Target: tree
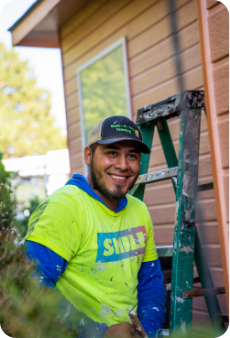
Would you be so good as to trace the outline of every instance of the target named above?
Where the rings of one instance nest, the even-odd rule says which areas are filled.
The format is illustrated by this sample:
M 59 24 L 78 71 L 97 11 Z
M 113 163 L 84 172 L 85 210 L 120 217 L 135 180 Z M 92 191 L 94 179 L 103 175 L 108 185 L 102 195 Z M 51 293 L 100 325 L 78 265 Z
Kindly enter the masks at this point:
M 44 154 L 48 151 L 66 148 L 66 138 L 61 135 L 61 129 L 54 126 L 55 118 L 50 115 L 51 104 L 50 101 L 51 96 L 50 92 L 44 89 L 37 88 L 35 75 L 29 65 L 28 61 L 21 61 L 15 49 L 8 50 L 1 42 L 0 44 L 0 131 L 0 151 L 5 154 L 5 158 L 14 156 L 18 157 L 35 154 Z

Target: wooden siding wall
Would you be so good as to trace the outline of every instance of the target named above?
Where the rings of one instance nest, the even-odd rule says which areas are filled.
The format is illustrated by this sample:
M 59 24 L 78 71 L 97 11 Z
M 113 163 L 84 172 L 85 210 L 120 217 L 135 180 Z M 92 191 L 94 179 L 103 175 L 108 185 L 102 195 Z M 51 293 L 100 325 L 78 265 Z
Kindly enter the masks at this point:
M 170 25 L 169 12 L 166 0 L 115 0 L 93 0 L 67 23 L 60 31 L 67 119 L 68 141 L 70 156 L 71 172 L 83 174 L 82 151 L 77 81 L 76 74 L 77 68 L 123 36 L 127 37 L 127 49 L 133 120 L 135 121 L 137 109 L 147 104 L 159 101 L 179 92 L 174 57 L 173 59 L 174 50 Z M 196 4 L 196 0 L 176 0 L 178 33 L 182 50 L 183 74 L 186 89 L 202 89 L 203 85 Z M 171 245 L 173 240 L 173 228 L 175 196 L 170 182 L 146 187 L 145 201 L 151 214 L 155 230 L 155 239 L 156 245 Z M 201 205 L 205 219 L 206 239 L 211 257 L 210 263 L 215 285 L 223 285 L 223 281 L 217 225 L 214 195 L 213 191 L 202 193 Z M 210 153 L 206 118 L 204 113 L 202 117 L 200 153 L 200 182 L 212 181 Z M 167 167 L 156 131 L 153 143 L 149 170 L 152 171 Z M 206 306 L 203 299 L 200 298 L 194 301 L 194 320 L 207 318 Z M 176 151 L 178 151 L 179 127 L 178 119 L 173 119 L 168 123 Z M 224 299 L 222 299 L 221 307 L 225 310 Z
M 210 133 L 209 135 L 211 147 L 211 152 L 217 210 L 218 221 L 223 264 L 224 270 L 225 286 L 229 297 L 229 13 L 227 9 L 221 2 L 213 0 L 198 0 L 199 23 L 201 40 L 201 48 L 203 52 L 202 58 L 204 78 L 204 83 L 206 94 L 207 116 Z

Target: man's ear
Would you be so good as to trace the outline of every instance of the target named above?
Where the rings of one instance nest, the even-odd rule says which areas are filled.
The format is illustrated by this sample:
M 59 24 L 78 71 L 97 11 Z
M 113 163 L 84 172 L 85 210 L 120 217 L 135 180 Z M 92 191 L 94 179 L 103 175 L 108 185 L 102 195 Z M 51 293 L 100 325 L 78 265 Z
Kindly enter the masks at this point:
M 92 151 L 89 146 L 86 146 L 84 150 L 84 160 L 87 165 L 90 165 L 91 164 L 92 156 Z

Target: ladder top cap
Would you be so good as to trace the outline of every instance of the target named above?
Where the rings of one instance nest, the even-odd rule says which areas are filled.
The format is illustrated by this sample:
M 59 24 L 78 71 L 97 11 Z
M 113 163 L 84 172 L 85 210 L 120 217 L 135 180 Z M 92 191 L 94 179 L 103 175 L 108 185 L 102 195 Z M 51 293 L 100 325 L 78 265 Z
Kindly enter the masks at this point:
M 160 101 L 154 104 L 150 104 L 138 109 L 137 114 L 137 119 L 136 124 L 138 125 L 157 119 L 164 117 L 168 119 L 169 118 L 179 115 L 182 109 L 200 109 L 205 107 L 204 92 L 203 90 L 193 90 L 188 91 L 184 91 L 173 95 L 162 101 Z

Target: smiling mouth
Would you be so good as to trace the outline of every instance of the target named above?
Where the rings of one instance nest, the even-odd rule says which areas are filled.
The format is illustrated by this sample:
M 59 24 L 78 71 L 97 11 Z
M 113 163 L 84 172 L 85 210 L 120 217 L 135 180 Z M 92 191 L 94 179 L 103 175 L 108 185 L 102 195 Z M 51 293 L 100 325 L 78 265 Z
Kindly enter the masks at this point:
M 113 181 L 117 183 L 122 184 L 126 183 L 127 179 L 131 176 L 124 176 L 126 177 L 117 175 L 111 174 L 108 175 L 112 178 Z

